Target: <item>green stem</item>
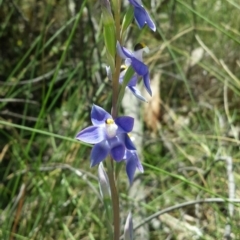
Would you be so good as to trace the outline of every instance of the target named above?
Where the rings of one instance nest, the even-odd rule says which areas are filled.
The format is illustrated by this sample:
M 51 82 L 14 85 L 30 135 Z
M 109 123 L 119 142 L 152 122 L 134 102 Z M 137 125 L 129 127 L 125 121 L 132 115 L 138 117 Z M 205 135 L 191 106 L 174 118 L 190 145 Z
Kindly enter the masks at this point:
M 120 218 L 119 201 L 119 197 L 118 192 L 116 186 L 116 182 L 114 176 L 114 172 L 113 165 L 114 161 L 112 159 L 108 159 L 107 164 L 108 171 L 108 175 L 110 186 L 112 202 L 113 216 L 114 235 L 114 240 L 119 240 L 120 236 Z
M 113 88 L 112 103 L 112 114 L 113 118 L 116 118 L 118 114 L 117 105 L 118 95 L 119 79 L 120 71 L 121 61 L 120 57 L 116 54 L 115 60 L 115 72 L 113 73 L 112 90 Z M 121 44 L 120 33 L 120 14 L 121 0 L 115 0 L 113 5 L 114 7 L 114 17 L 116 32 L 116 38 Z
M 116 184 L 116 180 L 114 172 L 114 163 L 113 159 L 110 159 L 108 163 L 108 174 L 110 185 L 112 201 L 113 216 L 114 236 L 114 240 L 119 240 L 120 236 L 120 218 L 119 201 L 119 197 L 117 188 Z M 117 104 L 118 96 L 119 80 L 121 61 L 120 57 L 116 54 L 115 59 L 115 72 L 113 73 L 112 92 L 112 111 L 111 111 L 113 119 L 117 118 L 118 113 Z M 114 11 L 114 17 L 116 33 L 116 38 L 121 44 L 120 33 L 120 14 L 121 0 L 115 0 L 113 1 Z
M 115 73 L 113 75 L 112 90 L 113 88 L 112 99 L 112 115 L 114 119 L 117 117 L 118 113 L 117 105 L 118 99 L 118 94 L 119 90 L 118 92 L 119 84 L 119 78 L 120 72 L 121 60 L 119 56 L 116 56 L 116 63 L 115 67 L 116 65 Z

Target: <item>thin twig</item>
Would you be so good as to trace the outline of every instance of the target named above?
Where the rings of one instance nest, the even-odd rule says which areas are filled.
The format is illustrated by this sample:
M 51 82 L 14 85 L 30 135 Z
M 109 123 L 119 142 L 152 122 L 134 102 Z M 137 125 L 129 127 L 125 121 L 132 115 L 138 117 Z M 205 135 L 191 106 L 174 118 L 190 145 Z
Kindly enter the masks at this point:
M 17 85 L 23 85 L 28 84 L 32 83 L 31 84 L 39 82 L 44 80 L 54 75 L 54 74 L 56 70 L 54 70 L 56 69 L 52 70 L 47 73 L 43 74 L 43 75 L 29 80 L 25 80 L 18 82 L 8 82 L 0 81 L 0 85 L 12 86 Z M 67 78 L 68 70 L 66 69 L 62 70 L 59 70 L 58 75 L 59 76 L 61 76 L 55 81 L 58 81 L 64 79 L 66 76 Z
M 202 199 L 190 201 L 175 205 L 164 209 L 153 214 L 148 217 L 143 221 L 134 227 L 134 230 L 138 229 L 140 227 L 145 224 L 146 224 L 152 220 L 153 219 L 159 217 L 159 216 L 172 211 L 185 207 L 197 204 L 210 203 L 223 203 L 227 202 L 232 203 L 240 203 L 240 199 L 233 199 L 211 198 L 205 198 L 207 199 Z M 124 239 L 122 235 L 120 239 Z
M 64 170 L 67 169 L 75 173 L 77 176 L 82 177 L 85 175 L 92 178 L 93 179 L 97 181 L 98 181 L 97 177 L 94 175 L 84 170 L 75 168 L 67 164 L 54 164 L 52 165 L 48 165 L 44 166 L 44 165 L 36 169 L 37 168 L 30 168 L 18 171 L 15 172 L 9 175 L 8 175 L 6 179 L 8 179 L 8 180 L 16 176 L 24 174 L 27 172 L 34 171 L 50 171 L 58 169 Z
M 38 105 L 40 104 L 36 101 L 26 99 L 12 98 L 0 98 L 0 102 L 8 102 L 23 103 L 28 103 Z
M 208 54 L 218 65 L 220 65 L 219 61 L 212 51 L 206 46 L 199 36 L 199 35 L 196 34 L 195 37 L 198 42 L 200 45 Z
M 14 117 L 27 120 L 29 121 L 33 121 L 34 122 L 39 121 L 43 122 L 44 120 L 29 116 L 24 116 L 26 115 L 16 113 L 6 110 L 3 111 L 2 112 L 1 110 L 0 115 L 5 115 Z

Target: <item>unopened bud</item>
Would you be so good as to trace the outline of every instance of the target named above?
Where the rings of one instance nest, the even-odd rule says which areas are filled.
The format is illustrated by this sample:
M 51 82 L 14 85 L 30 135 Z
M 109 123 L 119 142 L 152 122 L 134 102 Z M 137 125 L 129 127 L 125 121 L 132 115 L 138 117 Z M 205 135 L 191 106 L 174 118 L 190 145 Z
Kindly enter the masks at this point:
M 103 165 L 102 162 L 101 162 L 98 167 L 98 175 L 100 191 L 101 195 L 103 199 L 106 198 L 110 198 L 111 196 L 109 181 L 109 180 Z
M 108 13 L 111 13 L 111 8 L 110 1 L 108 0 L 100 0 L 100 4 L 102 8 L 106 9 L 110 12 Z
M 106 24 L 112 22 L 114 22 L 114 19 L 112 14 L 111 7 L 109 0 L 100 0 L 100 3 L 102 11 L 103 23 Z
M 125 225 L 124 230 L 124 240 L 133 240 L 133 227 L 132 216 L 131 211 L 128 215 Z
M 111 67 L 110 66 L 106 66 L 106 70 L 107 76 L 109 80 L 112 80 L 112 74 Z

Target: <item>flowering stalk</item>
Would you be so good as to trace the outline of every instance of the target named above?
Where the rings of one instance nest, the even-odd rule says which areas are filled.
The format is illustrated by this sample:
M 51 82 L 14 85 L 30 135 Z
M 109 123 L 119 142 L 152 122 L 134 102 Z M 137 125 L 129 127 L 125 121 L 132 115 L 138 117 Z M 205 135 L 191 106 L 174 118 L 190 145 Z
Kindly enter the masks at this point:
M 114 228 L 114 238 L 115 240 L 119 240 L 120 236 L 120 218 L 119 201 L 119 197 L 116 185 L 116 180 L 114 176 L 114 163 L 113 159 L 110 159 L 110 167 L 108 167 L 108 174 L 110 181 L 110 185 L 112 196 L 112 202 L 114 221 L 113 220 Z M 118 114 L 117 104 L 118 96 L 119 84 L 119 80 L 121 61 L 120 57 L 117 54 L 115 57 L 115 72 L 113 73 L 112 90 L 112 114 L 113 118 L 116 118 Z M 120 35 L 120 15 L 121 1 L 119 0 L 113 0 L 114 14 L 116 33 L 116 39 L 121 42 Z
M 119 56 L 117 54 L 115 57 L 115 71 L 113 74 L 112 91 L 113 89 L 112 96 L 112 115 L 114 118 L 117 117 L 118 112 L 117 111 L 118 90 L 119 84 L 119 78 L 120 72 L 121 60 Z M 116 37 L 117 41 L 121 42 L 120 35 L 120 15 L 121 1 L 119 0 L 113 0 L 114 11 L 115 15 L 114 16 L 116 32 Z
M 119 171 L 119 167 L 115 167 L 121 162 L 125 162 L 128 179 L 130 184 L 132 184 L 136 169 L 143 173 L 143 168 L 140 161 L 135 147 L 128 134 L 133 130 L 134 118 L 126 116 L 118 117 L 118 111 L 126 86 L 139 100 L 147 102 L 136 87 L 137 82 L 141 77 L 148 93 L 151 95 L 149 72 L 148 68 L 143 62 L 142 55 L 147 49 L 144 44 L 136 44 L 134 51 L 130 51 L 122 46 L 122 37 L 131 23 L 134 16 L 137 25 L 141 28 L 146 24 L 155 32 L 156 27 L 142 4 L 141 0 L 129 0 L 129 5 L 131 8 L 125 15 L 121 30 L 120 18 L 121 0 L 111 0 L 112 8 L 109 0 L 99 0 L 102 8 L 103 33 L 107 57 L 109 66 L 106 67 L 108 79 L 112 81 L 112 109 L 110 114 L 102 108 L 94 104 L 91 111 L 91 116 L 92 126 L 86 128 L 79 132 L 76 137 L 79 140 L 87 143 L 94 144 L 90 157 L 90 166 L 92 167 L 99 164 L 98 173 L 99 179 L 100 191 L 108 219 L 107 224 L 110 239 L 120 240 L 120 223 L 119 196 L 117 188 L 117 180 Z M 133 240 L 133 235 L 132 218 L 130 213 L 125 226 L 125 240 Z M 102 163 L 106 158 L 107 174 Z M 124 59 L 125 64 L 121 72 L 121 59 Z M 113 8 L 114 14 L 111 13 Z M 120 82 L 121 88 L 118 87 Z
M 100 192 L 103 202 L 107 217 L 107 227 L 110 239 L 113 239 L 113 234 L 112 223 L 113 219 L 112 212 L 112 202 L 111 193 L 109 185 L 109 179 L 106 173 L 103 165 L 102 162 L 99 164 L 98 171 L 98 178 L 99 182 Z
M 112 159 L 108 159 L 111 161 L 107 161 L 108 170 L 108 174 L 110 185 L 111 192 L 112 198 L 112 203 L 113 217 L 114 235 L 114 240 L 119 240 L 120 236 L 120 218 L 119 201 L 119 197 L 116 185 L 116 183 L 114 175 L 114 171 L 113 167 L 114 167 L 113 163 L 114 163 Z

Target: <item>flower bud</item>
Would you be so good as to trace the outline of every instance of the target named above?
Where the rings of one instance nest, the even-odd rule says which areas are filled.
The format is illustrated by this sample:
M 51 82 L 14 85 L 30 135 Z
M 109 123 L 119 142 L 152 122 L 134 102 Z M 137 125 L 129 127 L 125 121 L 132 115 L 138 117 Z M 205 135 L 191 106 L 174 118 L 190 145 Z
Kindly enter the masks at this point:
M 103 9 L 107 10 L 111 15 L 111 10 L 110 1 L 108 0 L 100 0 L 100 4 L 102 8 Z
M 112 13 L 110 4 L 109 0 L 100 0 L 100 3 L 102 11 L 102 15 L 104 26 L 105 24 L 114 23 L 114 19 Z
M 125 225 L 124 230 L 124 240 L 133 240 L 133 229 L 132 216 L 131 211 L 128 215 Z
M 106 198 L 110 198 L 111 196 L 109 181 L 108 177 L 106 173 L 103 165 L 102 162 L 101 162 L 98 167 L 98 175 L 100 191 L 101 195 L 103 199 Z
M 107 76 L 109 80 L 112 80 L 112 74 L 111 67 L 110 66 L 106 66 L 106 70 Z

